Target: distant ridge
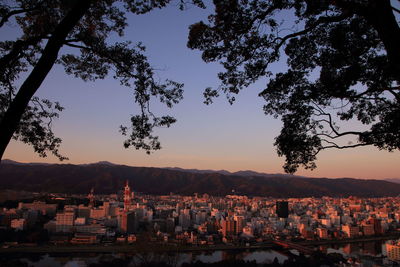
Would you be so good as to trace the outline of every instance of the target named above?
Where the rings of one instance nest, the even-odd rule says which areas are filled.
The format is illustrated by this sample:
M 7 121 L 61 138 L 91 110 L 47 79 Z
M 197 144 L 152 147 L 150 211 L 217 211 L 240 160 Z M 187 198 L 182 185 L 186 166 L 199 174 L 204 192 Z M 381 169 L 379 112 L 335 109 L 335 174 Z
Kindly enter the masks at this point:
M 85 166 L 92 165 L 106 165 L 110 166 L 114 166 L 118 165 L 108 161 L 99 161 L 99 162 L 84 164 L 78 164 L 81 165 Z
M 34 192 L 53 192 L 86 194 L 93 186 L 96 193 L 106 194 L 115 193 L 123 188 L 126 179 L 135 191 L 151 194 L 167 194 L 171 192 L 176 194 L 189 195 L 196 193 L 207 193 L 211 195 L 222 195 L 231 194 L 233 189 L 237 194 L 244 194 L 250 196 L 283 197 L 313 197 L 330 196 L 334 197 L 345 196 L 375 197 L 384 196 L 396 196 L 400 194 L 400 184 L 393 183 L 381 180 L 366 180 L 347 178 L 310 178 L 281 174 L 262 174 L 246 171 L 230 174 L 226 170 L 221 173 L 209 170 L 204 171 L 198 170 L 188 170 L 172 168 L 161 168 L 133 167 L 103 162 L 82 165 L 64 164 L 27 164 L 4 160 L 0 165 L 0 189 L 24 190 Z
M 388 179 L 384 179 L 387 181 L 400 184 L 400 178 L 390 178 Z
M 294 178 L 298 177 L 305 178 L 309 178 L 307 177 L 300 176 L 288 174 L 270 174 L 257 172 L 249 170 L 233 172 L 230 172 L 226 170 L 209 170 L 189 169 L 185 169 L 177 167 L 164 167 L 163 169 L 173 170 L 178 171 L 196 173 L 210 174 L 211 173 L 217 173 L 225 175 L 231 175 L 245 177 L 261 176 L 264 177 L 278 177 L 282 178 L 287 177 Z
M 25 164 L 23 163 L 19 163 L 19 162 L 8 159 L 5 159 L 0 162 L 3 164 Z
M 166 169 L 171 170 L 184 172 L 197 173 L 217 173 L 225 175 L 232 175 L 232 173 L 228 171 L 224 170 L 208 170 L 190 169 L 185 169 L 177 167 L 164 167 L 161 169 Z
M 6 164 L 23 165 L 52 165 L 49 163 L 39 163 L 41 162 L 35 163 L 36 162 L 30 163 L 23 163 L 15 161 L 9 159 L 5 159 L 3 160 L 2 160 L 0 164 Z

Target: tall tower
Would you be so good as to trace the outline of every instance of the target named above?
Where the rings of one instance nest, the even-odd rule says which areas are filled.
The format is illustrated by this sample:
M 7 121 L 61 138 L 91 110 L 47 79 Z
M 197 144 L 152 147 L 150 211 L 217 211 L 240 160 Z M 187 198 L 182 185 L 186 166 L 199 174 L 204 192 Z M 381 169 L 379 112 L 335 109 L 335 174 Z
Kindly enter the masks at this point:
M 128 182 L 128 180 L 126 180 L 126 183 L 124 189 L 124 211 L 128 211 L 131 205 L 131 192 Z
M 89 203 L 89 207 L 94 207 L 95 205 L 94 190 L 94 188 L 92 187 L 89 194 L 88 195 Z

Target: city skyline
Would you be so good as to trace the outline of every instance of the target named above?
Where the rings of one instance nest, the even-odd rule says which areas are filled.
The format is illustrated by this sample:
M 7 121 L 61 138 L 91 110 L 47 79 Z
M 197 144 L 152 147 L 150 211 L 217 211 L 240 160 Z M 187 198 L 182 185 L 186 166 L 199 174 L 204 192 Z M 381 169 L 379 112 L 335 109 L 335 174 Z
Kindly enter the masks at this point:
M 217 73 L 221 68 L 215 63 L 203 63 L 199 52 L 186 49 L 188 26 L 207 17 L 210 11 L 192 7 L 182 12 L 174 5 L 161 10 L 156 10 L 144 15 L 129 17 L 128 21 L 130 25 L 124 38 L 133 41 L 143 41 L 151 63 L 157 68 L 160 79 L 168 78 L 185 83 L 184 100 L 167 112 L 174 115 L 179 121 L 170 128 L 157 130 L 163 149 L 148 156 L 144 151 L 123 148 L 124 137 L 118 132 L 118 125 L 127 124 L 130 114 L 136 114 L 137 108 L 133 102 L 131 90 L 120 87 L 118 83 L 110 78 L 92 83 L 86 83 L 65 74 L 60 66 L 56 66 L 51 72 L 38 92 L 38 96 L 61 102 L 65 109 L 54 125 L 55 134 L 64 140 L 60 151 L 71 159 L 64 163 L 81 164 L 106 160 L 118 164 L 133 166 L 162 167 L 172 167 L 236 171 L 247 170 L 269 173 L 283 173 L 284 158 L 279 158 L 272 144 L 282 125 L 279 120 L 263 114 L 262 108 L 264 101 L 257 95 L 264 87 L 265 81 L 259 81 L 239 94 L 234 105 L 230 106 L 227 100 L 222 96 L 209 106 L 203 104 L 203 90 L 210 86 L 216 88 L 219 84 Z M 376 179 L 391 178 L 398 178 L 400 171 L 400 153 L 381 151 L 374 147 L 366 147 L 347 150 L 323 151 L 318 155 L 317 168 L 313 171 L 301 169 L 295 174 L 313 177 L 347 177 Z M 4 158 L 25 162 L 37 162 L 60 163 L 55 157 L 41 158 L 34 154 L 31 147 L 12 141 L 6 151 Z M 166 111 L 159 105 L 155 104 L 152 109 L 159 114 Z M 285 63 L 274 64 L 274 72 L 284 68 Z M 15 34 L 10 31 L 4 34 Z
M 113 0 L 102 1 L 28 0 L 10 0 L 0 4 L 0 244 L 1 266 L 191 266 L 292 267 L 325 266 L 400 266 L 400 0 L 336 1 L 199 0 L 185 1 L 160 0 L 148 1 Z

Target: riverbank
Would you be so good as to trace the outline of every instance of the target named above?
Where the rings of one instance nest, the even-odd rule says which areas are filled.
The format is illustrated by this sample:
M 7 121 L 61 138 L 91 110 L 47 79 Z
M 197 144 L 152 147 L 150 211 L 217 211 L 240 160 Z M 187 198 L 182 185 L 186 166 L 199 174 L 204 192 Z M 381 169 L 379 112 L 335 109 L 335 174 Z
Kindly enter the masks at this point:
M 255 246 L 238 246 L 219 244 L 221 245 L 207 246 L 176 246 L 168 244 L 162 245 L 157 245 L 145 246 L 140 244 L 122 245 L 117 244 L 113 245 L 93 244 L 95 245 L 53 245 L 26 247 L 18 247 L 0 248 L 0 254 L 15 253 L 144 253 L 149 252 L 168 253 L 185 252 L 208 251 L 226 250 L 271 249 L 277 246 L 271 242 L 270 242 Z
M 328 240 L 315 240 L 296 242 L 297 244 L 305 246 L 312 246 L 327 245 L 338 244 L 349 243 L 368 242 L 384 240 L 393 240 L 400 239 L 400 233 L 390 233 L 392 234 L 376 236 L 372 236 L 353 238 L 336 239 Z
M 162 244 L 136 243 L 128 245 L 129 244 L 104 244 L 82 245 L 56 245 L 34 246 L 15 246 L 7 248 L 0 248 L 0 254 L 17 253 L 142 253 L 151 252 L 166 253 L 206 251 L 231 250 L 249 250 L 270 249 L 279 248 L 272 241 L 260 244 L 248 246 L 243 245 L 239 246 L 222 244 L 210 246 L 187 246 L 165 243 L 167 244 Z M 385 235 L 381 236 L 365 237 L 329 240 L 316 240 L 293 242 L 306 247 L 314 246 L 338 244 L 350 243 L 369 242 L 384 240 L 394 240 L 400 238 L 400 233 Z

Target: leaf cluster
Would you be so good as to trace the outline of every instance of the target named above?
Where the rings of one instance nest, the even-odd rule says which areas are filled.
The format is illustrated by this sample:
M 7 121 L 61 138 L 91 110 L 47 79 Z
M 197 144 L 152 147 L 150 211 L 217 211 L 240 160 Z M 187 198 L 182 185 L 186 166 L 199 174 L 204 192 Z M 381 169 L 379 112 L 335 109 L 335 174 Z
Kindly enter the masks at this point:
M 316 167 L 315 162 L 317 154 L 323 149 L 334 148 L 340 149 L 360 146 L 373 145 L 379 148 L 391 151 L 400 149 L 400 83 L 399 62 L 389 55 L 388 48 L 391 40 L 383 39 L 383 31 L 376 24 L 377 9 L 388 13 L 387 19 L 389 24 L 394 17 L 389 1 L 303 1 L 281 0 L 268 1 L 236 0 L 214 1 L 215 11 L 209 18 L 208 22 L 198 22 L 190 27 L 188 47 L 201 50 L 204 62 L 219 61 L 225 70 L 218 74 L 221 84 L 218 89 L 207 88 L 205 92 L 206 103 L 212 103 L 212 98 L 223 92 L 231 103 L 235 100 L 235 95 L 260 78 L 269 78 L 266 87 L 258 94 L 265 99 L 264 113 L 281 118 L 283 125 L 280 135 L 275 139 L 278 155 L 286 157 L 285 172 L 293 173 L 301 166 L 312 169 Z M 349 121 L 358 122 L 363 130 L 340 131 L 337 121 Z M 271 64 L 286 59 L 287 69 L 282 72 L 275 72 L 270 68 Z M 346 140 L 353 143 L 343 144 Z
M 89 6 L 84 15 L 68 34 L 62 42 L 63 47 L 55 63 L 60 64 L 64 67 L 66 73 L 86 81 L 95 81 L 110 76 L 119 81 L 120 85 L 131 88 L 133 101 L 140 106 L 140 114 L 132 116 L 130 126 L 121 126 L 122 134 L 129 136 L 124 143 L 125 147 L 143 148 L 148 152 L 154 149 L 160 149 L 160 144 L 157 137 L 152 133 L 155 127 L 164 126 L 168 127 L 177 120 L 169 116 L 157 116 L 150 111 L 150 103 L 153 99 L 157 99 L 169 108 L 178 103 L 183 97 L 183 84 L 169 80 L 162 82 L 155 79 L 155 72 L 145 54 L 145 48 L 141 43 L 133 44 L 129 42 L 115 42 L 115 36 L 122 37 L 127 27 L 127 14 L 141 15 L 152 10 L 165 7 L 171 0 L 140 1 L 122 0 L 102 0 L 98 1 L 84 0 L 90 2 Z M 57 35 L 58 27 L 64 18 L 68 16 L 72 9 L 85 3 L 76 0 L 12 0 L 0 4 L 0 27 L 13 27 L 15 31 L 19 31 L 20 35 L 16 39 L 8 38 L 0 42 L 0 121 L 12 103 L 19 89 L 18 84 L 36 65 L 43 53 L 45 47 L 53 37 Z M 34 96 L 25 111 L 17 130 L 14 135 L 14 139 L 20 140 L 33 146 L 40 156 L 46 156 L 47 152 L 51 152 L 61 160 L 67 158 L 59 154 L 58 149 L 61 143 L 61 139 L 55 136 L 51 127 L 53 119 L 58 117 L 63 108 L 57 103 L 53 103 L 46 99 L 40 99 Z M 203 7 L 202 2 L 195 0 L 193 4 Z M 184 7 L 186 3 L 180 1 L 180 8 Z

